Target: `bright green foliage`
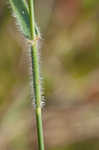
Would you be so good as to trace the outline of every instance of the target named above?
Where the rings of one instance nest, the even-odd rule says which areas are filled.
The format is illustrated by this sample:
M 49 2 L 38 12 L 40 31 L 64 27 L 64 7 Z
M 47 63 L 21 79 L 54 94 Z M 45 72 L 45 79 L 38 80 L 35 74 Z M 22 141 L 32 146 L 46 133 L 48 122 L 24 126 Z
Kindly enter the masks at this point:
M 30 39 L 31 34 L 30 33 L 30 21 L 29 17 L 30 19 L 29 13 L 29 9 L 27 4 L 25 0 L 9 0 L 15 16 L 16 16 L 17 20 L 18 23 L 22 32 L 26 38 Z M 38 36 L 38 30 L 36 26 L 36 33 Z

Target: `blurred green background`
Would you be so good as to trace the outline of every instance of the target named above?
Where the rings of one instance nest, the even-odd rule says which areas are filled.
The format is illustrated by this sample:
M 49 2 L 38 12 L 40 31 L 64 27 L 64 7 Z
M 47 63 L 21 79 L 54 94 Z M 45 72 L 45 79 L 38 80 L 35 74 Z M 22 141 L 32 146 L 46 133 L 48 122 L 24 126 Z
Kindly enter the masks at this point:
M 35 0 L 36 21 L 41 31 L 42 39 L 40 45 L 41 73 L 43 77 L 43 84 L 46 103 L 43 112 L 44 135 L 45 141 L 45 146 L 47 150 L 99 150 L 99 1 L 97 0 Z M 28 45 L 19 31 L 18 26 L 16 28 L 16 22 L 12 14 L 8 0 L 0 0 L 0 72 L 0 150 L 30 150 L 37 149 L 37 143 L 35 119 L 29 83 L 30 79 L 29 66 L 30 68 Z

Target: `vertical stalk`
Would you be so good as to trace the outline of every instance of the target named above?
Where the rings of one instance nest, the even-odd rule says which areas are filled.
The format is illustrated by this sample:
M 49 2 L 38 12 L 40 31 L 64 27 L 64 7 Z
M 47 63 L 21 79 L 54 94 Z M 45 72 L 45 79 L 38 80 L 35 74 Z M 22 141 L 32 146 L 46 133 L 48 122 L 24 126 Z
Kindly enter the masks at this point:
M 33 0 L 29 0 L 29 5 L 30 21 L 31 37 L 31 41 L 34 41 L 31 47 L 31 52 L 32 62 L 33 78 L 34 95 L 35 97 L 36 111 L 35 109 L 36 113 L 36 118 L 37 130 L 38 140 L 38 144 L 39 150 L 44 150 L 43 132 L 42 122 L 42 118 L 41 103 L 41 96 L 40 81 L 39 65 L 38 53 L 37 46 L 37 42 L 35 42 L 36 37 L 35 26 L 36 28 L 35 24 L 34 9 L 34 2 Z

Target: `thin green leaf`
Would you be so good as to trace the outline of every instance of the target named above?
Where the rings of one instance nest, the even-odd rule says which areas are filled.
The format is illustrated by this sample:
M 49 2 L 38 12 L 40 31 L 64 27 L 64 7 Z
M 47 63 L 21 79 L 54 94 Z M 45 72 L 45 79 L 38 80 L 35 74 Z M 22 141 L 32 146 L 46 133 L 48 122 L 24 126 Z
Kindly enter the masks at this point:
M 19 24 L 20 28 L 20 29 L 26 38 L 30 39 L 31 36 L 30 31 L 30 23 L 29 10 L 28 6 L 25 0 L 9 0 L 10 3 L 13 10 L 15 16 L 16 16 L 18 24 Z M 36 30 L 35 28 L 37 35 L 39 35 L 37 27 L 36 26 Z

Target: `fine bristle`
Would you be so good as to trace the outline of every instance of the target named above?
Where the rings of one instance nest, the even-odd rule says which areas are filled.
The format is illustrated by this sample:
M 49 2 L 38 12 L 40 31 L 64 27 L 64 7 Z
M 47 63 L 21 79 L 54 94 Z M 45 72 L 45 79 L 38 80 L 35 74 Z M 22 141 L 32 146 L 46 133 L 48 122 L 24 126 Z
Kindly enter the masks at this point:
M 35 99 L 34 88 L 35 90 L 33 79 L 33 70 L 34 72 L 33 67 L 33 59 L 31 51 L 31 49 L 29 48 L 27 53 L 28 61 L 28 66 L 29 70 L 28 68 L 29 80 L 30 85 L 31 99 L 32 99 L 34 108 L 36 107 L 36 103 Z M 40 76 L 40 86 L 41 100 L 41 106 L 42 108 L 45 104 L 44 91 L 43 87 L 42 89 L 43 82 L 43 78 Z M 39 61 L 40 64 L 40 55 L 38 55 Z M 41 71 L 39 69 L 39 71 L 41 75 Z

